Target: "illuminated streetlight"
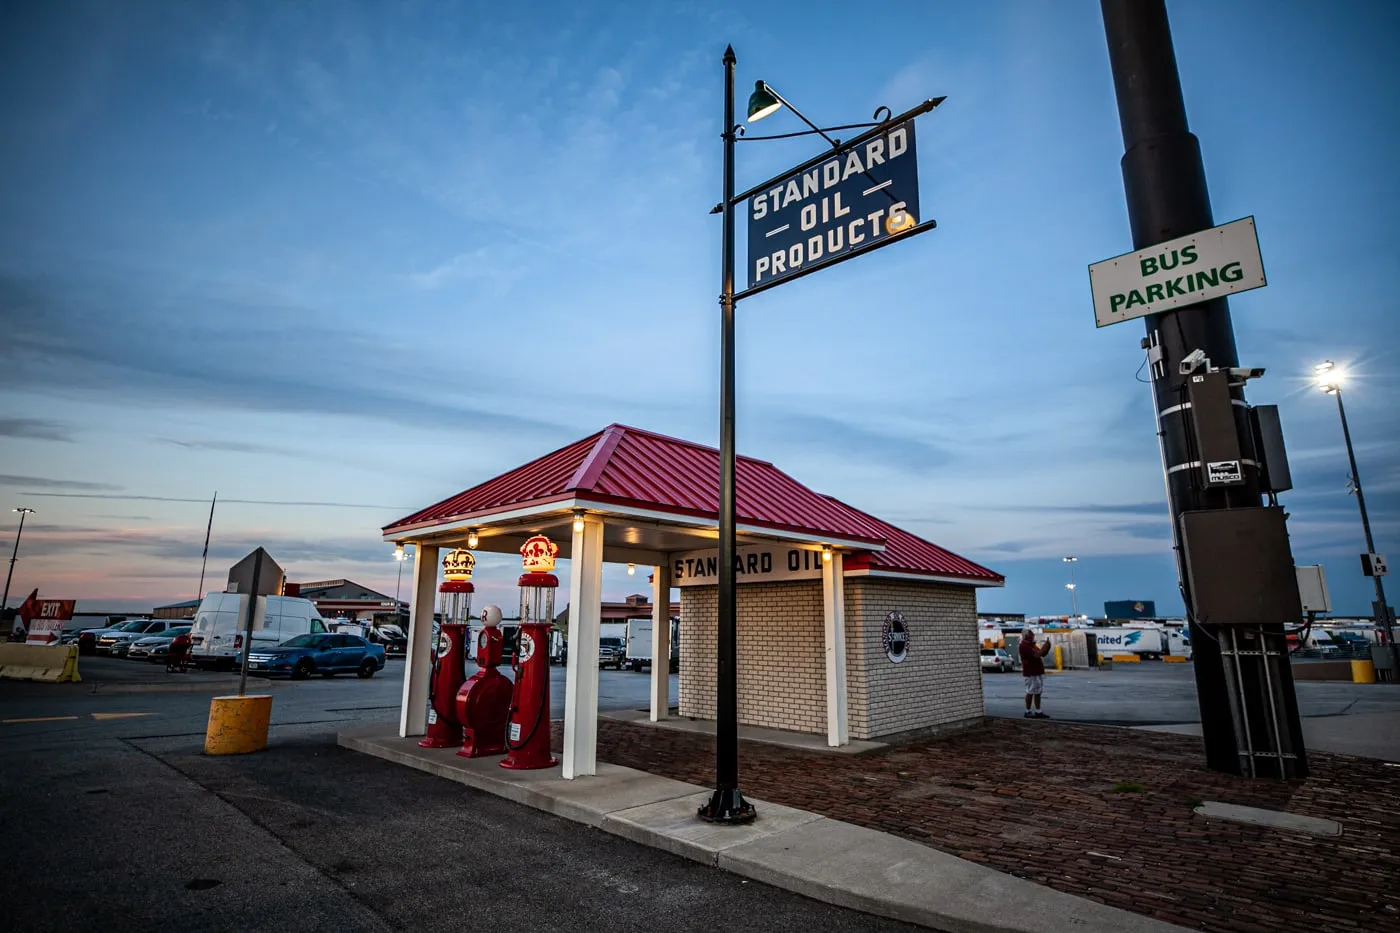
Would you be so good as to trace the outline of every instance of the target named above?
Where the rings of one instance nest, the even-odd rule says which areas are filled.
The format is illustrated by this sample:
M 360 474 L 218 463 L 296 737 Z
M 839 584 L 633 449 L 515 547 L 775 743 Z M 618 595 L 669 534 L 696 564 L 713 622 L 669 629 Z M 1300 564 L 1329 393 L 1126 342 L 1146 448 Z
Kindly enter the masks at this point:
M 1336 397 L 1350 468 L 1351 487 L 1357 498 L 1367 552 L 1362 558 L 1364 566 L 1370 569 L 1377 599 L 1373 604 L 1373 619 L 1385 631 L 1387 643 L 1391 646 L 1395 673 L 1391 678 L 1400 681 L 1400 646 L 1395 645 L 1392 617 L 1386 598 L 1381 575 L 1375 573 L 1372 562 L 1376 552 L 1346 415 L 1341 391 L 1344 374 L 1332 361 L 1327 360 L 1313 367 L 1321 390 Z
M 400 543 L 395 546 L 394 557 L 398 564 L 398 570 L 395 597 L 395 616 L 396 620 L 402 616 L 399 599 L 400 595 L 403 564 L 410 556 L 406 551 L 403 544 Z
M 1070 591 L 1072 606 L 1072 617 L 1078 617 L 1077 604 L 1076 586 L 1074 574 L 1074 565 L 1079 559 L 1074 556 L 1066 556 L 1061 560 L 1069 565 L 1070 577 L 1070 582 L 1066 584 L 1066 588 Z
M 35 514 L 35 510 L 27 507 L 17 507 L 12 510 L 21 515 L 5 585 L 3 599 L 0 599 L 0 611 L 7 607 L 8 594 L 15 564 L 17 560 L 17 555 L 25 517 L 29 514 Z

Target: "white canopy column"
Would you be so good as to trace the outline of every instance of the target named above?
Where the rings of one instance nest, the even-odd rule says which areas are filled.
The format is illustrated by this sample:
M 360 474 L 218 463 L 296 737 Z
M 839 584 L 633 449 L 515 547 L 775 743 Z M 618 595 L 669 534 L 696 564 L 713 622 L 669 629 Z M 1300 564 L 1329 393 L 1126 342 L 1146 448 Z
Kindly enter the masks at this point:
M 651 649 L 652 653 L 650 719 L 654 722 L 668 718 L 669 699 L 671 640 L 670 607 L 670 591 L 672 587 L 672 571 L 669 558 L 659 566 L 653 568 L 652 576 L 653 590 L 652 596 L 653 612 Z
M 838 550 L 830 553 L 830 559 L 823 561 L 822 572 L 827 711 L 827 740 L 830 747 L 838 747 L 849 743 L 847 680 L 847 665 L 844 611 L 844 578 L 842 553 Z
M 562 776 L 567 779 L 596 774 L 601 584 L 603 545 L 603 523 L 599 518 L 586 516 L 574 526 L 570 556 L 570 597 Z
M 406 660 L 399 731 L 401 737 L 425 735 L 427 721 L 427 705 L 431 672 L 433 620 L 437 588 L 439 547 L 417 544 L 414 563 Z

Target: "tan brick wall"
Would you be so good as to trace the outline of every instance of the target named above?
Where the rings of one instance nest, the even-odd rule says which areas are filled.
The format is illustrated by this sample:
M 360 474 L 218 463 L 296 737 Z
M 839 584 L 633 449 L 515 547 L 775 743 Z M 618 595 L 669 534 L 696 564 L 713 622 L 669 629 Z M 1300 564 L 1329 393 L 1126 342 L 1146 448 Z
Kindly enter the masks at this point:
M 845 580 L 848 705 L 851 738 L 871 738 L 965 721 L 983 715 L 982 685 L 978 655 L 975 590 L 969 587 L 854 577 Z M 742 724 L 816 733 L 826 732 L 826 698 L 821 581 L 794 581 L 738 586 L 738 714 Z M 679 714 L 684 717 L 714 719 L 717 587 L 681 589 Z M 910 633 L 909 657 L 895 665 L 885 655 L 880 635 L 887 612 L 902 611 Z
M 975 589 L 965 586 L 849 576 L 845 583 L 849 721 L 851 738 L 872 738 L 963 722 L 984 715 L 977 629 Z M 909 632 L 908 656 L 902 663 L 892 663 L 886 655 L 881 638 L 885 619 L 891 611 L 901 612 Z
M 737 636 L 738 719 L 741 724 L 808 732 L 825 733 L 826 705 L 822 594 L 820 581 L 793 581 L 738 586 Z M 717 587 L 709 586 L 681 588 L 679 715 L 710 720 L 715 719 L 716 635 Z

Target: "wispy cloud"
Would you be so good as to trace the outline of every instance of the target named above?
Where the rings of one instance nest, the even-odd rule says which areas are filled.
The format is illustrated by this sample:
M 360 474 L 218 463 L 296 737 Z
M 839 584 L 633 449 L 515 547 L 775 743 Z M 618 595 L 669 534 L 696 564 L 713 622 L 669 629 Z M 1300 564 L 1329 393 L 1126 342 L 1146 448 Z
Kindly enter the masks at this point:
M 6 474 L 0 474 L 0 485 L 22 487 L 28 489 L 54 489 L 77 490 L 119 490 L 124 487 L 107 483 L 69 480 L 47 477 L 41 477 Z
M 160 437 L 154 439 L 160 443 L 185 449 L 257 454 L 262 453 L 284 454 L 292 452 L 287 449 L 258 443 L 227 440 L 203 439 L 187 439 Z
M 26 418 L 0 418 L 0 436 L 68 442 L 74 441 L 71 427 L 61 422 L 46 419 Z

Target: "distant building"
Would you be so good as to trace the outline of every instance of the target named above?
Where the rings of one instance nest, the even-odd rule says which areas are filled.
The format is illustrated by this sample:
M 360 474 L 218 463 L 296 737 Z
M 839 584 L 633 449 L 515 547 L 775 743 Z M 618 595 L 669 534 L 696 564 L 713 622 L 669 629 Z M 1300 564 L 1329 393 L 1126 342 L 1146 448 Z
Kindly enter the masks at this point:
M 1148 619 L 1156 618 L 1155 602 L 1150 600 L 1121 600 L 1119 601 L 1107 601 L 1104 605 L 1106 619 L 1114 621 Z
M 396 612 L 395 599 L 347 579 L 332 580 L 298 584 L 287 584 L 286 596 L 298 596 L 310 600 L 316 607 L 321 616 L 327 619 L 342 618 L 365 621 L 394 621 L 396 617 L 406 617 L 408 603 L 400 601 Z
M 623 602 L 601 602 L 601 611 L 600 624 L 621 623 L 636 619 L 644 619 L 648 620 L 652 618 L 652 605 L 646 595 L 636 594 L 628 596 Z M 569 609 L 567 605 L 555 618 L 554 623 L 555 627 L 563 631 L 568 631 Z M 669 606 L 671 619 L 680 619 L 680 602 L 674 601 Z
M 196 610 L 200 604 L 200 600 L 189 600 L 185 601 L 156 607 L 152 611 L 152 617 L 158 619 L 188 620 L 194 618 Z

